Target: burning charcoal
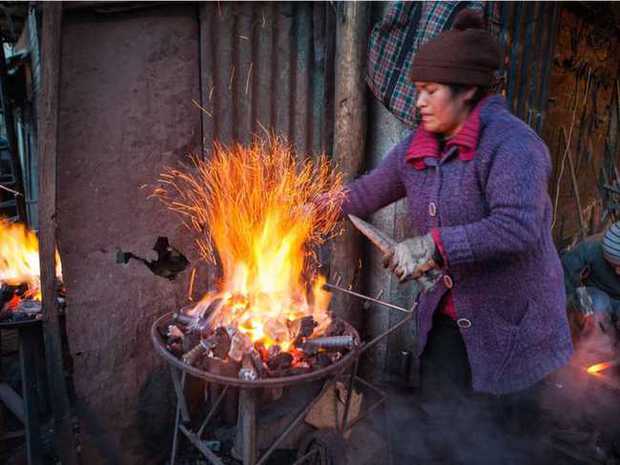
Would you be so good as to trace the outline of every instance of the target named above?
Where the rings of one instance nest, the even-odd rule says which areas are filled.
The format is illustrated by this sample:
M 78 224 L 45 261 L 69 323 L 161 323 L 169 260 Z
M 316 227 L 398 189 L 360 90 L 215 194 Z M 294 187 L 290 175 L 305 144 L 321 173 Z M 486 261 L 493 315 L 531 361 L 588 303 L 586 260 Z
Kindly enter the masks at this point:
M 191 350 L 183 355 L 183 362 L 189 365 L 193 365 L 208 352 L 211 348 L 210 344 L 207 340 L 203 340 Z
M 207 319 L 196 316 L 191 316 L 181 313 L 175 313 L 173 316 L 173 322 L 180 325 L 184 326 L 187 332 L 197 334 L 202 337 L 205 337 L 209 331 L 209 325 Z
M 308 359 L 310 366 L 314 369 L 319 369 L 324 368 L 332 364 L 331 358 L 325 352 L 321 352 Z
M 181 357 L 183 354 L 183 348 L 181 343 L 179 342 L 173 342 L 169 344 L 168 343 L 167 349 L 173 354 L 178 357 Z
M 285 324 L 278 320 L 274 319 L 266 322 L 263 329 L 265 334 L 271 339 L 275 341 L 286 341 L 289 337 L 289 333 L 288 329 Z
M 325 333 L 326 336 L 339 336 L 344 334 L 346 330 L 346 326 L 344 322 L 340 319 L 334 318 L 328 327 Z
M 312 370 L 309 366 L 296 366 L 298 367 L 293 367 L 286 370 L 280 375 L 283 376 L 296 376 L 308 373 Z
M 275 371 L 289 369 L 293 361 L 293 357 L 290 353 L 286 352 L 281 352 L 267 362 L 268 366 L 270 370 Z
M 228 355 L 232 360 L 239 362 L 242 360 L 244 354 L 247 353 L 252 345 L 250 340 L 246 334 L 237 331 L 234 335 L 231 340 L 230 347 Z
M 185 335 L 178 326 L 174 325 L 168 325 L 167 337 L 171 339 L 183 339 Z
M 8 302 L 12 299 L 14 294 L 15 294 L 15 288 L 6 284 L 3 283 L 0 288 L 0 309 Z
M 249 353 L 251 357 L 254 367 L 259 377 L 264 377 L 267 368 L 263 361 L 260 353 L 256 349 L 252 348 Z
M 323 349 L 329 351 L 347 349 L 349 350 L 353 348 L 354 342 L 353 336 L 349 335 L 344 335 L 342 336 L 337 336 L 323 337 L 312 339 L 307 340 L 304 345 L 304 347 L 315 347 L 319 349 Z
M 254 381 L 258 379 L 258 375 L 253 362 L 252 357 L 249 353 L 243 354 L 242 366 L 239 372 L 239 379 L 247 381 Z
M 201 339 L 199 335 L 192 333 L 187 333 L 183 339 L 181 340 L 184 351 L 184 353 L 188 352 L 198 345 L 200 343 Z
M 281 349 L 279 345 L 272 345 L 268 350 L 268 360 L 272 360 L 274 359 L 280 354 L 281 350 Z
M 315 355 L 319 352 L 319 347 L 315 345 L 304 343 L 299 347 L 303 352 L 306 356 L 311 357 Z
M 259 355 L 262 360 L 268 360 L 269 358 L 269 353 L 263 342 L 259 341 L 255 342 L 254 347 L 256 351 Z
M 296 339 L 296 344 L 301 342 L 302 338 L 306 338 L 311 336 L 313 332 L 315 327 L 319 325 L 316 323 L 312 316 L 306 316 L 289 322 L 289 330 L 292 338 Z
M 214 357 L 215 356 L 221 359 L 225 359 L 230 349 L 231 343 L 231 339 L 226 329 L 222 327 L 218 327 L 213 335 L 208 338 L 213 348 Z

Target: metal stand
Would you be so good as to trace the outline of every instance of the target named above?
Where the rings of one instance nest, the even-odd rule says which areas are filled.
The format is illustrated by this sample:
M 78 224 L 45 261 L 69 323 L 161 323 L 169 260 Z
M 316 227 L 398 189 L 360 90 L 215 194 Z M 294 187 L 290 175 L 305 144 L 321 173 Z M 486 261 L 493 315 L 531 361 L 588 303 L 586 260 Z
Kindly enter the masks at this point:
M 256 437 L 256 403 L 258 391 L 262 388 L 269 388 L 258 384 L 254 387 L 243 385 L 231 378 L 228 383 L 222 378 L 213 378 L 206 380 L 223 386 L 223 390 L 215 400 L 198 429 L 192 430 L 190 426 L 190 417 L 184 393 L 185 378 L 187 374 L 199 376 L 199 371 L 192 367 L 181 365 L 177 360 L 172 358 L 158 346 L 157 321 L 153 326 L 152 334 L 154 343 L 171 364 L 171 372 L 177 398 L 177 404 L 170 465 L 175 465 L 179 431 L 183 434 L 203 455 L 212 465 L 224 465 L 221 457 L 207 447 L 207 443 L 202 438 L 207 427 L 217 412 L 226 394 L 231 386 L 239 387 L 238 424 L 240 429 L 242 449 L 240 453 L 244 465 L 264 465 L 272 454 L 301 422 L 321 398 L 325 392 L 341 380 L 345 381 L 348 389 L 342 421 L 337 426 L 337 433 L 342 443 L 344 434 L 365 418 L 377 408 L 383 406 L 386 425 L 388 424 L 385 393 L 358 376 L 359 358 L 361 354 L 404 325 L 412 319 L 417 302 L 409 310 L 358 294 L 353 295 L 407 313 L 404 319 L 370 341 L 354 349 L 351 355 L 351 363 L 343 363 L 339 372 L 327 374 L 322 378 L 327 378 L 318 394 L 303 407 L 262 455 L 258 456 Z M 372 392 L 378 399 L 367 407 L 365 412 L 359 414 L 353 421 L 348 421 L 354 387 Z M 291 465 L 309 464 L 311 460 L 316 459 L 317 450 L 310 450 L 296 459 Z M 388 446 L 388 464 L 392 464 L 389 432 L 386 427 L 386 442 Z M 351 291 L 330 284 L 328 288 L 351 294 Z M 290 385 L 296 384 L 291 377 Z
M 0 329 L 14 329 L 18 331 L 20 363 L 23 397 L 21 397 L 6 383 L 0 382 L 0 399 L 25 426 L 27 460 L 29 465 L 43 465 L 41 436 L 39 418 L 37 376 L 36 369 L 42 346 L 42 329 L 40 320 L 26 320 L 28 321 L 0 323 Z

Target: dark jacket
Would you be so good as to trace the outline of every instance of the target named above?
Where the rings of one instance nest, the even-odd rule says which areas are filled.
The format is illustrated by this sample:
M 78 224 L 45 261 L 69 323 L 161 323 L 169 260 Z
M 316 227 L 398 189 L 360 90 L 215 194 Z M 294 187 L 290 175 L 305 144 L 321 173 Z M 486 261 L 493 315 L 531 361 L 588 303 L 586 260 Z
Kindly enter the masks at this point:
M 566 295 L 572 300 L 575 298 L 575 292 L 577 287 L 584 286 L 595 287 L 604 292 L 610 297 L 611 301 L 612 310 L 620 315 L 620 276 L 616 274 L 613 268 L 603 256 L 601 241 L 593 238 L 594 239 L 585 240 L 569 251 L 564 254 L 561 259 L 564 271 Z
M 566 363 L 573 351 L 566 311 L 562 268 L 551 235 L 551 203 L 546 191 L 552 165 L 546 146 L 528 126 L 509 112 L 502 97 L 487 98 L 480 112 L 480 135 L 476 154 L 470 162 L 453 155 L 442 159 L 436 167 L 417 170 L 405 161 L 405 155 L 413 133 L 391 149 L 379 167 L 350 184 L 343 211 L 364 217 L 406 195 L 412 223 L 421 235 L 437 227 L 447 255 L 447 273 L 451 277 L 457 317 L 469 320 L 472 326 L 460 328 L 468 352 L 474 390 L 499 394 L 524 389 Z M 445 280 L 421 298 L 417 313 L 417 350 L 419 355 L 425 346 L 433 315 L 449 281 Z

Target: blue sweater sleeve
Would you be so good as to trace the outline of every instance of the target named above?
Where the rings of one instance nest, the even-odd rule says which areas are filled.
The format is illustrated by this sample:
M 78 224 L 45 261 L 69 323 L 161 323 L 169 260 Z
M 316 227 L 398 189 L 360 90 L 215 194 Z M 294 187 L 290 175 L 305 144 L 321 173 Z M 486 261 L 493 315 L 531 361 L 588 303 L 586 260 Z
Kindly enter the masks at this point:
M 346 187 L 346 196 L 342 207 L 344 215 L 351 214 L 364 218 L 376 211 L 402 198 L 407 194 L 401 178 L 401 167 L 412 135 L 410 135 L 394 146 L 380 164 L 368 174 L 364 175 L 350 183 Z
M 534 135 L 525 133 L 522 138 L 513 136 L 510 141 L 500 146 L 489 166 L 485 191 L 485 195 L 489 210 L 488 216 L 474 223 L 440 228 L 440 233 L 449 263 L 453 265 L 505 258 L 534 251 L 541 241 L 544 228 L 548 227 L 546 215 L 550 215 L 550 201 L 547 194 L 547 183 L 550 170 L 550 162 L 548 153 L 543 143 Z

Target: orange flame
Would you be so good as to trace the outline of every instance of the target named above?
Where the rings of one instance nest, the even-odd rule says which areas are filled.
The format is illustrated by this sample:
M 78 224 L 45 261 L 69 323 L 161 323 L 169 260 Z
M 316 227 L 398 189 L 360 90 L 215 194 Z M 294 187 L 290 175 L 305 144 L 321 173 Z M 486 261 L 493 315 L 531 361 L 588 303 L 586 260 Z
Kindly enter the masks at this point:
M 602 362 L 590 366 L 585 370 L 590 374 L 597 374 L 602 371 L 612 366 L 612 362 Z
M 318 244 L 334 233 L 343 196 L 342 177 L 333 170 L 324 156 L 301 163 L 297 161 L 291 148 L 274 138 L 266 142 L 255 141 L 249 148 L 238 145 L 228 148 L 216 145 L 208 161 L 193 157 L 194 172 L 167 168 L 161 176 L 162 186 L 153 193 L 170 208 L 184 216 L 188 226 L 198 233 L 196 243 L 203 258 L 214 263 L 216 251 L 222 266 L 223 276 L 217 292 L 206 295 L 194 310 L 201 313 L 217 297 L 225 301 L 211 317 L 212 326 L 231 326 L 248 335 L 252 342 L 261 341 L 267 346 L 277 344 L 287 351 L 295 336 L 290 328 L 293 321 L 304 316 L 312 315 L 319 326 L 316 331 L 324 330 L 330 322 L 328 312 L 329 294 L 321 289 L 325 279 L 304 279 L 311 274 L 309 246 Z
M 27 297 L 36 300 L 41 300 L 40 279 L 39 244 L 34 232 L 28 229 L 22 224 L 10 222 L 6 219 L 0 217 L 0 283 L 11 285 L 27 284 L 28 288 Z M 61 278 L 62 272 L 58 252 L 56 252 L 57 276 Z

